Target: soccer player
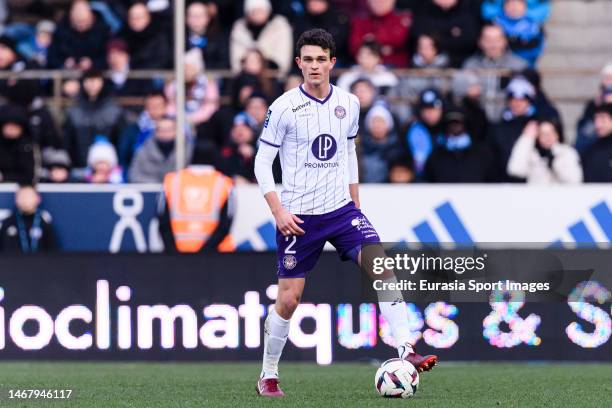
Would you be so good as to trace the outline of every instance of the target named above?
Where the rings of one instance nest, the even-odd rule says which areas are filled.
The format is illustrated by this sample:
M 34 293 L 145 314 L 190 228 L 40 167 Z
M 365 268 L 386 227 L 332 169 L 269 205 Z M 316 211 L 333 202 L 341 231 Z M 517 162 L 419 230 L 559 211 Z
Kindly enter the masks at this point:
M 271 397 L 284 396 L 283 391 L 279 388 L 278 363 L 288 336 L 290 319 L 301 299 L 307 273 L 313 269 L 327 240 L 334 246 L 342 259 L 360 263 L 362 245 L 380 243 L 378 234 L 360 209 L 358 186 L 358 166 L 355 143 L 358 129 L 359 105 L 357 97 L 330 84 L 330 72 L 336 61 L 334 39 L 323 29 L 314 29 L 301 34 L 296 46 L 296 62 L 301 70 L 304 80 L 303 84 L 286 92 L 271 105 L 266 117 L 255 162 L 255 173 L 262 192 L 276 221 L 278 250 L 277 257 L 278 292 L 276 302 L 265 320 L 263 368 L 256 388 L 259 395 Z M 379 302 L 380 311 L 389 324 L 398 348 L 399 357 L 413 364 L 420 371 L 429 371 L 437 362 L 437 356 L 422 356 L 416 353 L 408 340 L 410 333 L 407 308 L 400 294 L 395 302 Z M 276 192 L 271 165 L 279 151 L 282 170 L 282 190 L 279 197 Z M 383 281 L 397 281 L 392 271 L 384 271 Z

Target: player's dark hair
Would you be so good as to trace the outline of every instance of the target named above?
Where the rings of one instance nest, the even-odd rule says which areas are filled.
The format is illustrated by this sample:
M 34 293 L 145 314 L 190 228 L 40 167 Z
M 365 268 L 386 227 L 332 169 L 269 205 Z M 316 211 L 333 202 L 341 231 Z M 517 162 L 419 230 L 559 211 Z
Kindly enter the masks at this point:
M 296 45 L 296 55 L 301 56 L 301 48 L 306 45 L 320 46 L 324 50 L 329 50 L 330 58 L 334 58 L 336 55 L 336 45 L 334 40 L 331 34 L 325 30 L 318 28 L 306 31 L 300 35 Z

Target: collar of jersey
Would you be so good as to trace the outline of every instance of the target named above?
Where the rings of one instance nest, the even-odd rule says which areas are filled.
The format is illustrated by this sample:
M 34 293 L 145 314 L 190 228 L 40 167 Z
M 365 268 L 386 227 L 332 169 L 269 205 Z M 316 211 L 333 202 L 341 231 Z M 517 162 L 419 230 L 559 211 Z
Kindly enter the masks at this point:
M 300 84 L 299 87 L 300 91 L 307 97 L 321 104 L 325 104 L 330 98 L 332 94 L 333 90 L 333 87 L 330 83 L 330 91 L 326 98 L 322 100 L 319 99 L 311 95 L 307 92 L 305 90 L 303 87 L 303 84 Z

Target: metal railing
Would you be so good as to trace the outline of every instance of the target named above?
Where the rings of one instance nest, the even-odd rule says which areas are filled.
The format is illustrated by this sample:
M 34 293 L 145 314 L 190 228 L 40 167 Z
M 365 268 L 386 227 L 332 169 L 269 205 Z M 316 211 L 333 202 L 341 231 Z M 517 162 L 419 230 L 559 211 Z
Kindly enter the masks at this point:
M 47 104 L 57 120 L 62 121 L 64 109 L 73 103 L 74 98 L 62 95 L 62 86 L 65 80 L 78 79 L 82 76 L 82 72 L 77 70 L 28 70 L 18 72 L 0 71 L 0 80 L 13 79 L 51 81 L 51 94 L 45 97 Z M 445 90 L 450 89 L 450 85 L 453 75 L 462 70 L 450 69 L 396 69 L 392 70 L 399 78 L 410 77 L 438 78 L 443 80 Z M 569 69 L 560 68 L 540 70 L 543 78 L 560 77 L 569 79 L 587 76 L 598 76 L 600 71 L 596 69 Z M 128 75 L 128 79 L 160 79 L 166 82 L 174 80 L 174 70 L 131 70 Z M 145 97 L 139 96 L 120 96 L 115 98 L 123 107 L 137 107 L 142 106 Z M 211 70 L 206 73 L 209 78 L 217 80 L 229 80 L 237 74 L 229 70 Z M 511 75 L 511 71 L 502 69 L 483 69 L 474 71 L 478 75 L 495 76 L 502 77 Z M 574 95 L 554 97 L 555 102 L 571 102 L 575 103 L 586 102 L 585 97 Z M 411 103 L 410 98 L 401 96 L 390 99 L 391 103 Z M 350 69 L 336 69 L 332 72 L 335 78 Z M 271 70 L 266 72 L 266 77 L 280 78 L 277 72 Z M 228 104 L 230 101 L 228 96 L 223 96 L 220 104 Z M 104 75 L 109 76 L 108 70 Z

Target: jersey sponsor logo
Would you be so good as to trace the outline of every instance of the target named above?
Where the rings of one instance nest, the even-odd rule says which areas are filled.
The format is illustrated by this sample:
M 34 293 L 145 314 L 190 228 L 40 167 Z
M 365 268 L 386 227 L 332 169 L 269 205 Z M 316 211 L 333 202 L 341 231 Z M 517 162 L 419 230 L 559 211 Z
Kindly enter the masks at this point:
M 304 165 L 305 168 L 334 168 L 339 167 L 339 163 L 337 162 L 332 162 L 316 163 L 312 163 L 306 162 Z
M 294 269 L 297 264 L 297 259 L 292 255 L 285 255 L 283 259 L 283 265 L 285 269 L 289 270 Z
M 335 116 L 340 119 L 343 119 L 346 115 L 346 109 L 343 107 L 339 105 L 335 107 L 334 112 Z
M 295 113 L 302 109 L 311 105 L 311 101 L 308 101 L 304 103 L 299 105 L 294 108 L 292 108 L 292 112 Z
M 264 128 L 267 128 L 268 126 L 272 111 L 269 109 L 266 116 L 264 123 Z
M 332 135 L 326 134 L 321 134 L 314 139 L 311 150 L 315 158 L 321 161 L 327 161 L 331 159 L 335 154 L 337 150 L 337 145 L 336 141 Z

